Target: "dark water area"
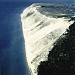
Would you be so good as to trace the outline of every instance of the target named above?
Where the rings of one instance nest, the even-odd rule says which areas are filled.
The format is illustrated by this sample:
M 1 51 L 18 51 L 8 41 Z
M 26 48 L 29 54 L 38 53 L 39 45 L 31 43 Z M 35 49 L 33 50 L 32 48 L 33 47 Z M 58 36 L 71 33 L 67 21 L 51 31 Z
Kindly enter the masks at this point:
M 29 75 L 29 71 L 27 65 L 25 53 L 25 49 L 24 40 L 22 29 L 21 18 L 21 16 L 20 16 L 24 9 L 32 3 L 13 3 L 9 2 L 11 3 L 0 3 L 0 75 Z
M 31 2 L 35 3 L 33 2 L 37 3 L 41 2 L 39 3 L 45 3 L 58 4 L 75 4 L 75 0 L 32 0 L 34 1 L 31 0 Z

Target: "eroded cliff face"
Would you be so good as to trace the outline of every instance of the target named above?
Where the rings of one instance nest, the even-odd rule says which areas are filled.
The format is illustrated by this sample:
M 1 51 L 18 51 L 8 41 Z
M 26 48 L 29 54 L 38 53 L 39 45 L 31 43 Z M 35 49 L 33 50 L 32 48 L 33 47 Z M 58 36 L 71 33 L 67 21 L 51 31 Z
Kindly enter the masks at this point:
M 62 36 L 63 37 L 67 37 L 64 35 L 62 35 L 67 33 L 67 29 L 70 28 L 68 27 L 74 23 L 74 20 L 71 19 L 71 16 L 74 17 L 74 10 L 73 12 L 71 7 L 75 7 L 70 5 L 70 7 L 67 6 L 69 5 L 61 5 L 45 4 L 34 4 L 25 9 L 21 15 L 22 26 L 23 30 L 24 40 L 25 38 L 26 55 L 28 64 L 31 74 L 32 75 L 38 75 L 37 69 L 40 64 L 41 60 L 42 62 L 44 61 L 48 61 L 48 57 L 50 50 L 51 52 L 54 47 L 54 43 Z M 70 9 L 65 10 L 63 9 L 68 8 Z M 69 12 L 72 11 L 72 13 Z M 66 12 L 68 11 L 69 13 Z M 39 75 L 41 75 L 40 73 Z
M 54 45 L 53 49 L 49 52 L 48 59 L 49 60 L 41 62 L 39 66 L 38 67 L 38 75 L 75 75 L 75 22 L 68 28 L 70 29 L 68 29 L 66 34 L 64 34 L 65 36 L 66 37 L 62 37 L 63 35 L 60 37 Z

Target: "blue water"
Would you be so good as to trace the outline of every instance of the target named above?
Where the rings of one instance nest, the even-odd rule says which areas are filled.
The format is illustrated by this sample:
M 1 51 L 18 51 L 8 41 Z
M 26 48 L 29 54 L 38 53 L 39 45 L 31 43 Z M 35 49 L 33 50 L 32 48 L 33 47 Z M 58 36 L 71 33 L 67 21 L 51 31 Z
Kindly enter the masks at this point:
M 0 3 L 0 73 L 1 71 L 0 75 L 29 75 L 29 71 L 27 65 L 25 53 L 25 49 L 24 40 L 22 29 L 21 18 L 21 16 L 20 16 L 23 11 L 26 7 L 30 5 L 30 2 L 29 4 L 25 3 L 14 3 L 16 4 L 12 3 Z

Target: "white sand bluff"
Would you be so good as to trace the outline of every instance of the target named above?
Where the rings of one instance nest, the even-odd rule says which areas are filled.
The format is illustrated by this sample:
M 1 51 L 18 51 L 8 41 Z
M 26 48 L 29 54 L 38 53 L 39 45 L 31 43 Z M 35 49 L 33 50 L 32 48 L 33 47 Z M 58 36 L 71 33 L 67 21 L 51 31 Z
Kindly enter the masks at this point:
M 31 75 L 38 75 L 37 69 L 40 64 L 41 61 L 46 61 L 48 57 L 49 51 L 51 51 L 53 47 L 54 42 L 62 35 L 66 32 L 66 28 L 67 30 L 68 28 L 72 23 L 73 25 L 73 21 L 68 21 L 71 19 L 63 17 L 58 18 L 57 16 L 60 15 L 66 15 L 61 12 L 57 10 L 59 9 L 55 10 L 55 9 L 51 7 L 54 5 L 44 4 L 32 4 L 32 5 L 26 8 L 21 15 L 21 19 L 22 23 L 23 33 L 25 41 L 26 53 L 27 62 L 29 67 L 29 69 L 31 73 Z

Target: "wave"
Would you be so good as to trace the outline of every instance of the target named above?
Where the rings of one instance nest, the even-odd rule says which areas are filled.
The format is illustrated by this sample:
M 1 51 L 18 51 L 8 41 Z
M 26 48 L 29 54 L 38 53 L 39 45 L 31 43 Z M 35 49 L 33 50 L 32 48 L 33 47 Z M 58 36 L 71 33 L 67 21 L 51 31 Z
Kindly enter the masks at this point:
M 46 4 L 34 4 L 30 6 L 25 9 L 21 15 L 21 19 L 22 23 L 23 33 L 25 41 L 26 53 L 27 60 L 28 64 L 31 74 L 31 75 L 35 75 L 39 74 L 37 72 L 37 68 L 41 61 L 47 61 L 48 56 L 49 52 L 50 51 L 51 51 L 54 46 L 54 44 L 57 40 L 58 39 L 64 34 L 68 31 L 67 30 L 72 23 L 73 25 L 74 21 L 69 19 L 71 19 L 71 16 L 74 16 L 71 12 L 69 17 L 67 14 L 68 13 L 63 13 L 64 11 L 64 5 L 60 5 Z M 58 8 L 59 6 L 62 11 L 58 10 L 57 6 Z M 67 5 L 66 6 L 67 8 Z

